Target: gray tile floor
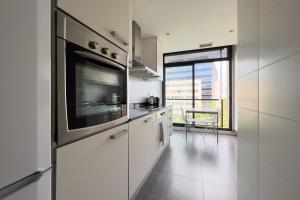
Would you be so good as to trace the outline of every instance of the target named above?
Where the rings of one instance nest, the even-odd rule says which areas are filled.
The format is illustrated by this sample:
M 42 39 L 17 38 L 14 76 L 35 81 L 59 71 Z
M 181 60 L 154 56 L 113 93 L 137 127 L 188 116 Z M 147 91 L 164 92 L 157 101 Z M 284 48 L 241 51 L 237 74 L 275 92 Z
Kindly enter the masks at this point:
M 172 137 L 169 145 L 146 182 L 136 200 L 237 200 L 236 196 L 237 150 L 237 139 L 233 136 L 220 136 L 219 144 L 216 143 L 216 136 L 209 134 L 189 133 L 187 141 L 184 132 L 175 132 Z

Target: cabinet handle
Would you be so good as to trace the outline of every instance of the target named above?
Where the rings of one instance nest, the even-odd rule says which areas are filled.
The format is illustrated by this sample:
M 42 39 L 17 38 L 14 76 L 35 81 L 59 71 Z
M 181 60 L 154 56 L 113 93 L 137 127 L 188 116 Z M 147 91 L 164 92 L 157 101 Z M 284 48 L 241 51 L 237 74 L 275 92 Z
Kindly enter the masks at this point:
M 172 120 L 172 117 L 169 117 L 169 120 Z
M 145 120 L 144 121 L 146 124 L 148 122 L 153 118 L 151 117 Z
M 112 31 L 109 33 L 123 44 L 126 46 L 128 46 L 128 42 L 119 34 L 115 31 Z
M 110 136 L 110 139 L 114 140 L 128 133 L 128 130 L 124 130 L 122 131 L 117 133 Z
M 163 112 L 159 114 L 161 115 L 161 116 L 165 114 L 165 112 Z
M 163 123 L 158 124 L 160 125 L 160 140 L 159 140 L 162 144 L 163 147 L 164 145 L 165 139 L 164 130 Z

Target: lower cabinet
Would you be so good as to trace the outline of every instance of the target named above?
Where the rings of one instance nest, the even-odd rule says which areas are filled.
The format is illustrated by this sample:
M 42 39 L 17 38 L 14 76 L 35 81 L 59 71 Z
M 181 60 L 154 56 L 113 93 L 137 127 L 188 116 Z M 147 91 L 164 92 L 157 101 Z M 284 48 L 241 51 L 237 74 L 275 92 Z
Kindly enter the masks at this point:
M 173 107 L 171 106 L 169 107 L 167 107 L 166 110 L 167 110 L 166 113 L 166 118 L 167 134 L 170 139 L 171 134 L 172 136 L 173 130 Z
M 172 110 L 166 108 L 156 112 L 135 120 L 131 121 L 129 124 L 129 198 L 133 197 L 146 177 L 148 172 L 150 172 L 151 168 L 155 163 L 163 150 L 169 143 L 170 131 L 172 130 L 170 127 L 170 115 L 172 115 Z
M 105 200 L 124 200 L 128 199 L 128 124 L 120 126 L 98 134 L 81 140 L 57 149 L 56 190 L 56 200 L 78 200 L 89 199 L 94 200 L 98 199 Z
M 154 132 L 153 127 L 156 120 L 156 114 L 151 114 L 144 117 L 134 120 L 129 123 L 129 196 L 131 197 L 134 193 L 144 178 L 147 173 L 151 168 L 153 161 L 152 145 L 154 138 L 155 133 Z

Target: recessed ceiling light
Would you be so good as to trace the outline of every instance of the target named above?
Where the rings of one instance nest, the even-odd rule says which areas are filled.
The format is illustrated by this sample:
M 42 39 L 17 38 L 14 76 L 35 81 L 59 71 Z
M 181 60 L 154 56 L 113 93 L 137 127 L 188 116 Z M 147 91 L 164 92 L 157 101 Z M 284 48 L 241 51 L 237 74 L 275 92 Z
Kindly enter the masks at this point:
M 168 32 L 165 34 L 168 36 L 171 34 Z
M 235 31 L 233 30 L 229 30 L 230 33 L 233 33 Z

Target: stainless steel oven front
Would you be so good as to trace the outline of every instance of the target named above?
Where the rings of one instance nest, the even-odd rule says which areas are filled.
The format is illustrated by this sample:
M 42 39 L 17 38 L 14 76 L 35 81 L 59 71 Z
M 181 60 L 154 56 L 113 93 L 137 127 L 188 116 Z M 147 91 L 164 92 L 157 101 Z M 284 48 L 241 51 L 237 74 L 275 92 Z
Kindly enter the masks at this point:
M 56 40 L 57 52 L 56 56 L 57 100 L 57 145 L 63 145 L 105 130 L 120 124 L 124 123 L 128 120 L 127 95 L 127 63 L 128 53 L 76 20 L 61 11 L 57 11 L 57 32 Z

